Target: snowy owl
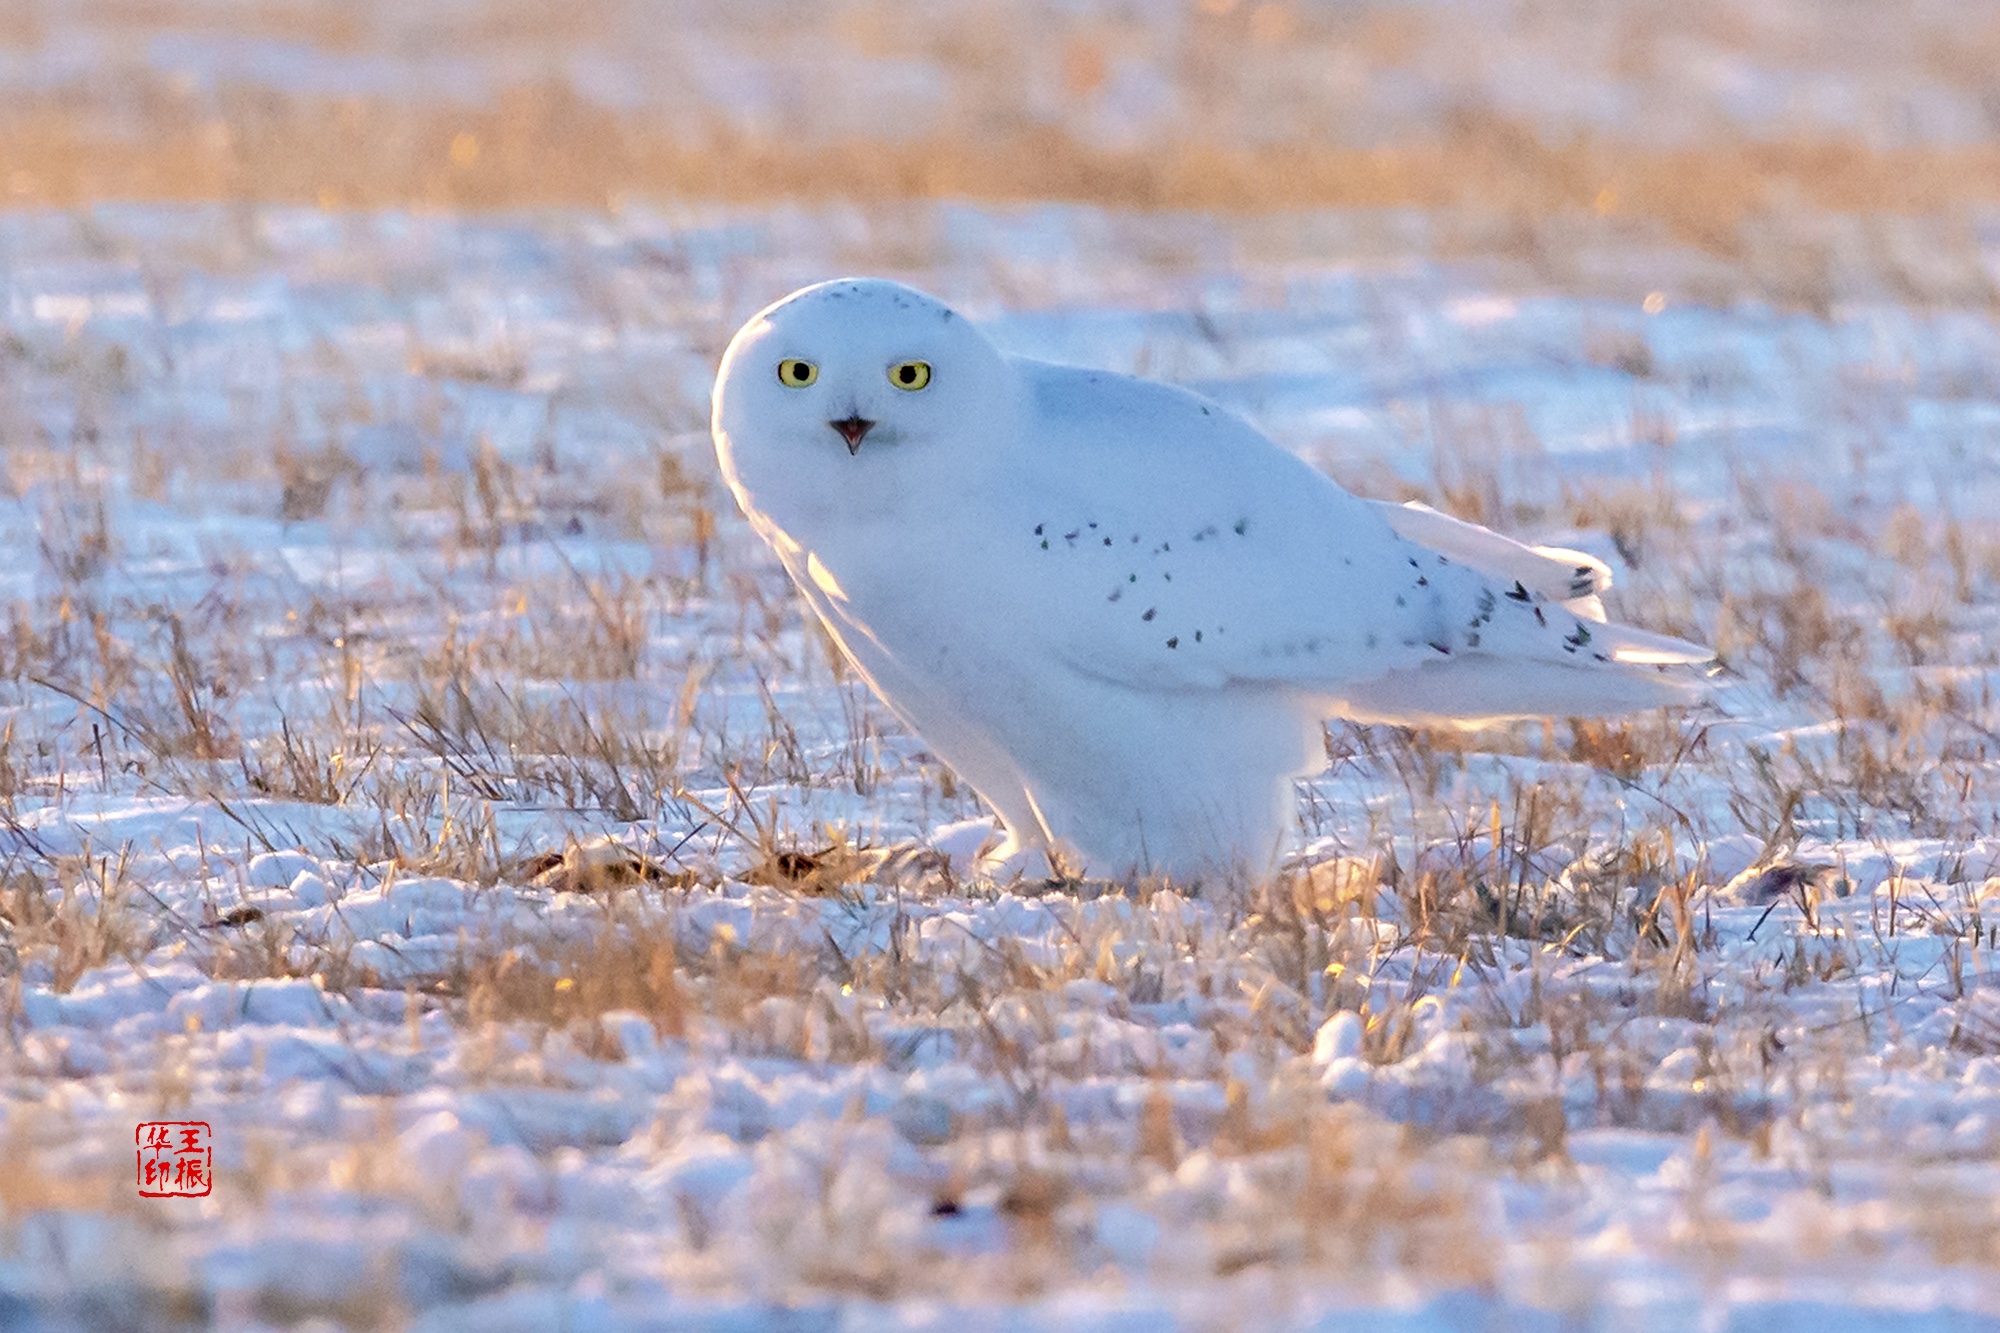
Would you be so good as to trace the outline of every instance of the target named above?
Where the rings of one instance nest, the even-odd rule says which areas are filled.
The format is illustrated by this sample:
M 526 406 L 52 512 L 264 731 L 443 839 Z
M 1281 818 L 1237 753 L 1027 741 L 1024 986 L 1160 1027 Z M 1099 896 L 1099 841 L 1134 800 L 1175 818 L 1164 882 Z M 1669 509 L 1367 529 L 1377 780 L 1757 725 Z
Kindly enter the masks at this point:
M 894 281 L 849 278 L 807 287 L 752 317 L 726 348 L 714 393 L 712 430 L 722 472 L 742 510 L 859 672 L 888 706 L 1001 816 L 1014 865 L 1104 877 L 1259 878 L 1271 872 L 1295 825 L 1295 780 L 1323 767 L 1326 718 L 1435 723 L 1616 713 L 1691 699 L 1699 685 L 1682 666 L 1712 657 L 1702 646 L 1604 622 L 1597 599 L 1610 571 L 1580 552 L 1527 546 L 1431 509 L 1358 499 L 1215 402 L 1161 383 L 1007 355 L 944 303 Z

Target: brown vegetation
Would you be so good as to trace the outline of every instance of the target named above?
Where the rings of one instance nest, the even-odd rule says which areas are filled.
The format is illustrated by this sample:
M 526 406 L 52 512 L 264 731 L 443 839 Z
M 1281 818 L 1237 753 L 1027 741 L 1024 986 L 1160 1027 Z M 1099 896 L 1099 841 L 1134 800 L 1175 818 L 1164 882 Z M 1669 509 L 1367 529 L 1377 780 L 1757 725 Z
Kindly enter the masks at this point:
M 441 11 L 377 4 L 175 2 L 26 8 L 0 32 L 0 42 L 28 56 L 60 34 L 81 32 L 113 54 L 95 73 L 9 91 L 0 103 L 0 203 L 72 205 L 107 199 L 234 200 L 341 208 L 605 208 L 630 202 L 958 199 L 1260 212 L 1339 207 L 1457 210 L 1510 219 L 1570 214 L 1661 224 L 1673 237 L 1724 253 L 1742 250 L 1746 220 L 1799 210 L 1958 215 L 2000 202 L 2000 141 L 1895 133 L 1897 98 L 1934 85 L 1979 106 L 2000 53 L 2000 23 L 1968 24 L 1958 12 L 1829 16 L 1810 6 L 1747 15 L 1730 3 L 1605 5 L 1586 21 L 1562 8 L 1498 19 L 1414 9 L 1349 11 L 1204 0 L 1177 26 L 967 3 L 919 13 L 864 3 L 778 7 L 732 18 L 603 0 L 553 7 L 498 3 Z M 179 73 L 136 54 L 162 33 L 208 43 L 263 40 L 298 44 L 331 60 L 452 62 L 493 72 L 482 96 L 429 91 L 416 71 L 403 91 L 324 91 L 224 66 L 216 75 Z M 1465 60 L 1466 43 L 1609 85 L 1645 110 L 1636 130 L 1514 111 L 1486 66 Z M 1698 67 L 1701 60 L 1738 62 L 1752 79 L 1786 80 L 1802 70 L 1848 78 L 1863 124 L 1815 120 L 1779 95 L 1770 124 L 1742 120 Z M 1122 132 L 1105 108 L 1134 69 L 1175 87 L 1175 113 Z M 557 71 L 577 61 L 609 63 L 647 92 L 639 102 L 600 99 L 568 75 L 521 76 L 522 65 Z M 742 60 L 740 80 L 784 89 L 769 110 L 721 76 L 690 104 L 684 88 L 710 48 Z M 930 70 L 942 93 L 906 110 L 881 65 Z M 1384 100 L 1374 81 L 1392 76 L 1424 91 L 1415 104 Z
M 1661 224 L 1676 238 L 1724 252 L 1737 251 L 1744 220 L 1785 206 L 1860 213 L 1949 214 L 2000 203 L 2000 144 L 1882 149 L 1853 141 L 1791 140 L 1664 148 L 1597 138 L 1552 145 L 1499 114 L 1465 115 L 1446 134 L 1372 149 L 1304 142 L 1262 146 L 1198 140 L 1127 150 L 1092 146 L 1055 127 L 1023 126 L 981 137 L 805 142 L 719 130 L 692 138 L 584 101 L 560 84 L 511 89 L 492 107 L 430 107 L 359 97 L 325 99 L 244 88 L 224 97 L 222 120 L 163 96 L 148 107 L 146 138 L 127 140 L 95 133 L 60 105 L 17 104 L 0 110 L 0 174 L 13 181 L 13 203 L 70 206 L 104 199 L 245 201 L 356 209 L 407 206 L 462 210 L 616 206 L 625 202 L 966 199 L 996 202 L 1070 201 L 1122 207 L 1262 212 L 1322 208 L 1461 209 L 1512 218 L 1594 212 Z

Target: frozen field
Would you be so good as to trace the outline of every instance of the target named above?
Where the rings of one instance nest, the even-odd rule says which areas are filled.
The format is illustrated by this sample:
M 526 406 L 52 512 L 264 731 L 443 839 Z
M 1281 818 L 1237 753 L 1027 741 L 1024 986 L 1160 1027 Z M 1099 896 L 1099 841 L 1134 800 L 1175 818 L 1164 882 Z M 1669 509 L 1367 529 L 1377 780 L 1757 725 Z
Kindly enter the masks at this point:
M 1919 224 L 1827 226 L 1827 252 L 1878 256 L 1822 275 L 1812 314 L 1737 299 L 1720 261 L 1581 231 L 1560 246 L 1437 259 L 1435 219 L 1375 212 L 1249 220 L 913 205 L 887 209 L 498 219 L 171 206 L 0 215 L 0 1005 L 1 1323 L 41 1327 L 795 1328 L 1084 1327 L 1972 1328 L 2000 1320 L 2000 935 L 1999 712 L 2000 226 L 1935 245 Z M 1714 705 L 1688 715 L 1445 736 L 1333 727 L 1298 872 L 1254 900 L 1049 893 L 966 874 L 978 804 L 843 673 L 717 482 L 704 424 L 713 359 L 743 316 L 796 284 L 848 269 L 904 276 L 957 302 L 1015 349 L 1164 377 L 1214 394 L 1355 488 L 1590 547 L 1621 569 L 1613 615 L 1717 643 L 1729 666 Z M 134 1125 L 197 1118 L 213 1125 L 214 1192 L 203 1200 L 136 1197 Z M 1913 298 L 1926 255 L 1958 264 L 1975 302 Z

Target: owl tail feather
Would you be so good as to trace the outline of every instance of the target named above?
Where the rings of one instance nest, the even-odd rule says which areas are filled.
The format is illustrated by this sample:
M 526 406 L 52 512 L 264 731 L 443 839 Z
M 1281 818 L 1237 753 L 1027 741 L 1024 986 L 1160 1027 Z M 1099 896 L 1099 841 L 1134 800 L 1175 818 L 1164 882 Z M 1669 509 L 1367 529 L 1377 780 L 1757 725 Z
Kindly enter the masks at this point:
M 1346 691 L 1337 711 L 1353 720 L 1401 725 L 1467 727 L 1531 717 L 1598 717 L 1699 702 L 1707 692 L 1705 682 L 1689 673 L 1647 666 L 1574 665 L 1555 662 L 1530 662 L 1476 654 L 1466 654 L 1379 677 Z

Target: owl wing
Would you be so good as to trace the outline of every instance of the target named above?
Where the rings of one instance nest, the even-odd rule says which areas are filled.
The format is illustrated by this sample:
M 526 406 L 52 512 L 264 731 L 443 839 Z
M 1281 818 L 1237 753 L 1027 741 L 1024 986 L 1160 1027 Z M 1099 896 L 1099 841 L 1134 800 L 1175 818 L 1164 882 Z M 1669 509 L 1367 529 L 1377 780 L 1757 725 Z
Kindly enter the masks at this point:
M 1388 508 L 1353 496 L 1218 405 L 1173 387 L 1105 373 L 1020 361 L 1033 407 L 1024 452 L 1023 508 L 1009 518 L 1024 546 L 1023 600 L 1059 659 L 1093 677 L 1143 689 L 1205 690 L 1276 684 L 1322 696 L 1339 712 L 1395 718 L 1456 718 L 1619 711 L 1685 695 L 1657 666 L 1706 660 L 1701 646 L 1598 622 L 1550 596 L 1550 559 L 1480 528 L 1424 510 L 1412 530 L 1443 534 L 1445 550 L 1400 536 Z M 1482 551 L 1481 568 L 1460 557 Z
M 1399 537 L 1459 561 L 1502 583 L 1516 582 L 1586 618 L 1601 622 L 1606 619 L 1600 597 L 1613 583 L 1612 569 L 1602 561 L 1584 552 L 1562 547 L 1527 544 L 1415 501 L 1399 504 L 1376 501 L 1370 503 Z

